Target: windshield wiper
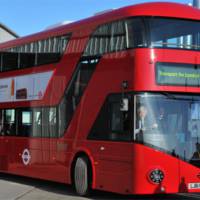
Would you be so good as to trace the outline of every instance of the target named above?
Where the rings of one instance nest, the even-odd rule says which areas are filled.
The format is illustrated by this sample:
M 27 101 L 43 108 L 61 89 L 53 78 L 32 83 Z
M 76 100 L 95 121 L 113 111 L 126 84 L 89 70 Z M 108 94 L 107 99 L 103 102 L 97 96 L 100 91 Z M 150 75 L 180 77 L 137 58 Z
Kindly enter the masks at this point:
M 162 92 L 163 95 L 170 99 L 180 99 L 178 98 L 174 95 L 174 94 L 166 92 Z
M 179 94 L 175 94 L 167 92 L 163 92 L 161 93 L 169 99 L 179 100 L 182 101 L 180 100 L 185 101 L 198 101 L 199 103 L 199 99 L 195 99 L 195 96 L 194 95 L 188 96 L 190 95 L 186 96 L 185 95 L 183 96 L 184 95 L 180 96 L 182 95 L 176 96 Z

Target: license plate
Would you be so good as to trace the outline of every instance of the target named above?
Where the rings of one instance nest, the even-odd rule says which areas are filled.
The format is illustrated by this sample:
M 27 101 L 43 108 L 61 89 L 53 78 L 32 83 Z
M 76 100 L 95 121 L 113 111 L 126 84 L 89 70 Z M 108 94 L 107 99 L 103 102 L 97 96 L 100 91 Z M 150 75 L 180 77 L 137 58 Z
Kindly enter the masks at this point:
M 188 185 L 188 189 L 200 189 L 200 183 L 189 183 Z

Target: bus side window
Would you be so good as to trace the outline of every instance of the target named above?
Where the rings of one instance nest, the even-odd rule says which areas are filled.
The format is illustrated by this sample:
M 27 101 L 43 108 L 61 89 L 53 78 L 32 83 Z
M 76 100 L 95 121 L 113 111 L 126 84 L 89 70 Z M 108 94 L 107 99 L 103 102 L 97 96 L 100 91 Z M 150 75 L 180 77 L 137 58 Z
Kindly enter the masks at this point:
M 42 112 L 40 108 L 36 108 L 34 109 L 33 110 L 33 127 L 32 136 L 35 137 L 41 137 L 42 133 Z
M 48 125 L 49 123 L 49 133 L 50 137 L 54 137 L 52 138 L 58 137 L 57 121 L 57 109 L 56 107 L 52 107 L 50 108 L 49 109 L 49 118 L 48 123 L 49 121 Z
M 18 136 L 24 137 L 28 137 L 32 135 L 32 126 L 33 122 L 32 115 L 32 110 L 28 109 L 21 109 L 19 110 L 18 111 Z
M 3 71 L 5 71 L 14 70 L 18 68 L 18 53 L 8 52 L 3 52 L 5 53 L 1 53 L 1 59 L 2 57 L 1 63 Z
M 73 114 L 72 102 L 70 98 L 69 97 L 68 99 L 66 95 L 62 100 L 60 104 L 59 103 L 58 112 L 59 113 L 58 116 L 59 123 L 58 121 L 59 136 L 62 136 L 63 135 L 66 128 L 70 121 L 70 119 Z
M 4 110 L 0 110 L 0 136 L 3 136 L 4 134 L 3 130 L 4 126 Z
M 0 63 L 1 67 L 0 71 L 6 71 L 20 69 L 36 66 L 59 62 L 69 42 L 71 35 L 72 34 L 66 34 L 66 35 L 50 37 L 46 38 L 47 39 L 38 40 L 17 46 L 5 49 L 2 50 L 5 51 L 0 53 Z
M 114 94 L 109 96 L 103 106 L 92 128 L 88 137 L 88 139 L 101 140 L 122 141 L 130 141 L 132 138 L 131 129 L 132 131 L 132 120 L 131 109 L 125 112 L 120 110 L 121 104 L 121 97 L 120 93 L 119 95 Z
M 119 20 L 117 21 L 105 24 L 102 25 L 97 28 L 94 32 L 88 43 L 88 44 L 84 52 L 84 56 L 92 56 L 101 55 L 107 53 L 120 51 L 126 49 L 126 34 L 125 21 L 123 20 Z
M 57 108 L 55 107 L 51 107 L 47 108 L 43 108 L 42 111 L 42 137 L 45 138 L 53 138 L 58 137 L 57 120 Z
M 7 109 L 6 111 L 5 109 L 4 116 L 4 130 L 3 128 L 4 135 L 8 136 L 15 135 L 16 135 L 16 127 L 15 114 L 15 110 L 13 109 Z
M 42 108 L 42 137 L 45 138 L 49 138 L 50 137 L 49 132 L 49 127 L 48 123 L 49 121 L 48 120 L 49 108 Z
M 72 79 L 65 93 L 65 95 L 58 107 L 59 119 L 59 136 L 63 136 L 64 132 L 68 126 L 77 107 L 92 76 L 99 61 L 99 58 L 95 57 L 96 58 L 86 58 L 82 59 L 79 63 Z
M 78 67 L 79 69 L 76 75 L 76 77 L 74 81 L 73 98 L 75 99 L 73 100 L 74 106 L 73 104 L 74 109 L 75 109 L 79 102 L 81 97 L 83 94 L 93 73 L 95 69 L 97 62 L 98 64 L 99 59 L 86 59 L 80 62 Z
M 110 103 L 110 110 L 111 108 L 110 115 L 110 124 L 111 132 L 115 134 L 120 140 L 120 136 L 121 137 L 125 139 L 130 139 L 130 135 L 131 136 L 129 133 L 131 128 L 131 118 L 130 111 L 123 111 L 123 113 L 120 109 L 120 101 L 116 101 L 118 102 L 114 102 Z M 127 137 L 129 138 L 126 138 Z

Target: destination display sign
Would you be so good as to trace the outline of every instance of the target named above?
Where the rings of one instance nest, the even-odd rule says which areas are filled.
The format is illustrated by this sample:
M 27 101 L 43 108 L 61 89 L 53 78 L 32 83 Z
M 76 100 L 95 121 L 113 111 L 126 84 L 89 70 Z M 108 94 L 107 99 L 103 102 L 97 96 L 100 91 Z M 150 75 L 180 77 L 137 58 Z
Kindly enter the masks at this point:
M 167 63 L 157 63 L 156 66 L 156 81 L 158 85 L 166 85 L 183 86 L 200 87 L 200 66 L 198 66 L 194 64 L 187 64 Z

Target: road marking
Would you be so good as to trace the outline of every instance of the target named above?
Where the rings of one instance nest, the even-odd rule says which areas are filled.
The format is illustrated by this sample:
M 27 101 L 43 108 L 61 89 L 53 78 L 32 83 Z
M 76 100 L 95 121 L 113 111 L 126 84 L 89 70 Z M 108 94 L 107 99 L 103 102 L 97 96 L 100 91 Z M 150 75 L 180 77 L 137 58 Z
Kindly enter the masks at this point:
M 18 195 L 19 196 L 15 197 L 15 199 L 13 200 L 18 200 L 25 196 L 26 195 L 30 193 L 36 189 L 37 188 L 33 187 L 23 193 Z

